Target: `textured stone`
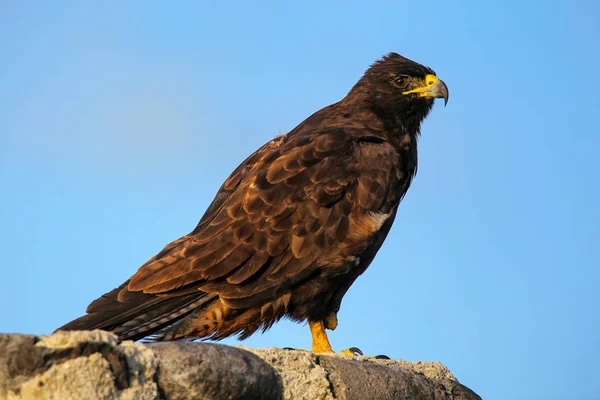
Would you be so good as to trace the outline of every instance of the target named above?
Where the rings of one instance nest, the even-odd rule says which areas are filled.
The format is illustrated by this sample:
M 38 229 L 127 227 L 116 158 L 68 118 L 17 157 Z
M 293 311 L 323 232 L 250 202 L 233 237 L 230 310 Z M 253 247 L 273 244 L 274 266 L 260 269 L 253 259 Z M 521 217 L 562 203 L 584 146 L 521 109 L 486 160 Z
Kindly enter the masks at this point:
M 267 400 L 294 399 L 323 400 L 346 399 L 395 399 L 448 399 L 480 400 L 479 396 L 458 382 L 446 367 L 437 362 L 408 362 L 400 360 L 371 360 L 365 357 L 315 355 L 309 352 L 273 348 L 255 349 L 194 342 L 173 342 L 144 344 L 128 341 L 120 342 L 116 336 L 102 331 L 83 331 L 79 332 L 60 332 L 50 336 L 0 335 L 0 399 L 20 400 L 25 399 L 57 400 L 84 399 L 152 400 L 215 399 L 254 399 Z
M 118 397 L 114 382 L 114 377 L 111 373 L 109 363 L 98 352 L 87 357 L 79 357 L 51 367 L 42 373 L 24 382 L 17 391 L 9 390 L 8 399 L 46 399 L 50 400 L 69 399 L 91 399 L 106 400 L 113 399 Z
M 273 366 L 280 376 L 284 387 L 284 399 L 305 400 L 330 400 L 334 399 L 327 371 L 318 365 L 318 361 L 319 357 L 309 352 L 285 350 L 276 348 L 256 349 L 238 346 L 243 349 L 255 353 L 272 366 Z
M 360 399 L 401 400 L 421 400 L 456 399 L 460 398 L 469 399 L 481 399 L 477 395 L 459 383 L 441 363 L 426 363 L 420 362 L 416 365 L 402 361 L 380 360 L 369 360 L 364 357 L 357 359 L 353 357 L 325 356 L 320 356 L 320 365 L 329 373 L 329 380 L 332 384 L 335 398 L 347 400 Z
M 354 357 L 340 354 L 330 355 L 316 355 L 310 352 L 285 350 L 276 348 L 258 349 L 241 347 L 258 355 L 274 367 L 280 373 L 284 386 L 284 399 L 366 399 L 381 400 L 392 399 L 396 400 L 415 399 L 481 400 L 479 396 L 459 382 L 444 365 L 438 362 L 409 362 L 402 360 L 374 360 L 364 356 Z
M 159 393 L 155 378 L 158 362 L 155 355 L 146 346 L 128 341 L 121 343 L 115 335 L 102 331 L 83 331 L 81 332 L 59 332 L 52 335 L 39 337 L 23 335 L 0 335 L 0 398 L 17 399 L 58 399 L 62 400 L 77 399 L 159 399 Z
M 216 344 L 185 342 L 165 342 L 148 345 L 160 359 L 160 371 L 158 382 L 166 398 L 170 400 L 197 399 L 240 399 L 257 400 L 280 399 L 282 390 L 281 381 L 275 370 L 255 355 L 237 348 Z

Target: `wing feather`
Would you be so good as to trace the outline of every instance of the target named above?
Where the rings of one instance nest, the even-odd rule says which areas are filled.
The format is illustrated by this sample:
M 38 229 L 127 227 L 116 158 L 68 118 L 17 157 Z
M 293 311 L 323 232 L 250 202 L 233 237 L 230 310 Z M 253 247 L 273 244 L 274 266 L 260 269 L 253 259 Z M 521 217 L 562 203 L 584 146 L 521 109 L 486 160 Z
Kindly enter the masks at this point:
M 358 212 L 379 207 L 387 184 L 386 178 L 393 167 L 391 158 L 375 154 L 380 159 L 365 168 L 365 162 L 357 162 L 356 157 L 364 156 L 365 151 L 347 131 L 336 129 L 323 132 L 310 132 L 280 139 L 277 146 L 265 145 L 228 178 L 194 231 L 169 245 L 158 255 L 142 266 L 130 280 L 127 290 L 162 295 L 173 295 L 179 290 L 194 288 L 199 291 L 217 295 L 226 306 L 235 309 L 246 308 L 271 298 L 286 295 L 293 287 L 328 268 L 345 265 L 364 249 L 372 232 L 367 229 L 350 232 L 350 228 L 358 226 L 355 219 Z M 261 313 L 267 314 L 273 311 L 267 306 Z M 384 156 L 392 155 L 386 147 Z

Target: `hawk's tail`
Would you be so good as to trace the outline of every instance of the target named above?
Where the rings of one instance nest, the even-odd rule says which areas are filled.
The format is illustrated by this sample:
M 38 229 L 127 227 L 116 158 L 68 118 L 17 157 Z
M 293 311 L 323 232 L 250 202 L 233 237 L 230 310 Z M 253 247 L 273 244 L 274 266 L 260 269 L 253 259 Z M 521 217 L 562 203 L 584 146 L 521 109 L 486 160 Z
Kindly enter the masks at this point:
M 156 333 L 180 320 L 198 308 L 213 300 L 217 296 L 196 290 L 188 291 L 178 291 L 181 293 L 157 295 L 131 291 L 127 291 L 128 280 L 117 288 L 105 294 L 90 304 L 86 310 L 88 314 L 68 323 L 56 330 L 85 330 L 100 329 L 110 331 L 118 335 L 121 340 L 137 340 Z

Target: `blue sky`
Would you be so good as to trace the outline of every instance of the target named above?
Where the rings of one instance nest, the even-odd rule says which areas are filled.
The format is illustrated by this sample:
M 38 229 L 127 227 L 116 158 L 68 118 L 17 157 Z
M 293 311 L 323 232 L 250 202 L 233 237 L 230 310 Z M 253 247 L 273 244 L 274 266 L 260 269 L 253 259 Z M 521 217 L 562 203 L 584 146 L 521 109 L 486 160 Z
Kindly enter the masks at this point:
M 439 360 L 447 365 L 459 379 L 487 399 L 600 399 L 599 225 L 599 136 L 600 3 L 592 2 L 426 2 L 303 2 L 299 5 L 265 2 L 260 7 L 246 2 L 179 2 L 168 5 L 155 2 L 52 2 L 3 1 L 0 5 L 0 240 L 2 262 L 0 331 L 43 334 L 82 314 L 89 302 L 123 281 L 168 242 L 192 230 L 225 177 L 244 157 L 275 135 L 289 131 L 311 113 L 342 98 L 373 60 L 392 50 L 432 67 L 451 89 L 447 108 L 438 103 L 421 130 L 419 173 L 399 211 L 393 230 L 373 264 L 348 292 L 339 315 L 340 325 L 330 336 L 335 349 L 358 346 L 367 354 L 382 354 L 409 360 Z M 244 345 L 310 347 L 309 328 L 286 321 L 245 341 Z

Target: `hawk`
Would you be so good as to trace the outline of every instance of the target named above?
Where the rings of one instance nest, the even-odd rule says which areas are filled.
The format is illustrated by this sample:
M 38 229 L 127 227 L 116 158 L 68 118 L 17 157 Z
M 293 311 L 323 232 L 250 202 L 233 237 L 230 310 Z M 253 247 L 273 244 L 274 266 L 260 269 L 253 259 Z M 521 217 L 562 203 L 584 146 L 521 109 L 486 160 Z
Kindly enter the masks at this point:
M 314 113 L 287 134 L 269 141 L 240 164 L 225 181 L 194 230 L 171 243 L 139 268 L 137 272 L 117 288 L 103 295 L 88 306 L 86 315 L 63 326 L 60 330 L 102 329 L 113 332 L 123 339 L 173 340 L 198 338 L 218 340 L 234 334 L 244 339 L 260 329 L 266 330 L 283 317 L 308 322 L 313 338 L 312 351 L 316 353 L 333 352 L 325 329 L 335 330 L 342 299 L 352 284 L 370 265 L 392 226 L 399 205 L 406 193 L 417 170 L 417 143 L 421 124 L 431 110 L 436 98 L 448 99 L 448 88 L 431 69 L 395 53 L 389 53 L 371 65 L 343 99 Z

